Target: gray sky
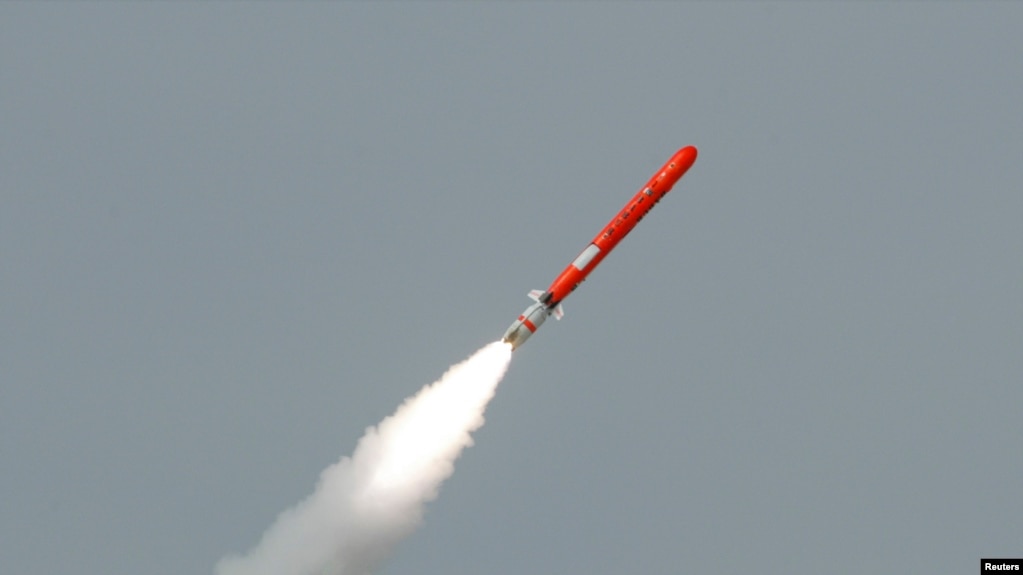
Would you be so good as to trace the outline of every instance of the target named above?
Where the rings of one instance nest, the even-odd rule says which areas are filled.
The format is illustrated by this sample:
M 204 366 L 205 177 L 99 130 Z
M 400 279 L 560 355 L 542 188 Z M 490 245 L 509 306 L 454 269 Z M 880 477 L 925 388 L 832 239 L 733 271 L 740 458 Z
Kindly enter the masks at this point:
M 248 550 L 279 513 L 311 493 L 320 470 L 351 451 L 361 434 L 449 366 L 501 335 L 535 288 L 543 289 L 675 149 L 694 143 L 701 157 L 680 184 L 566 303 L 567 320 L 550 324 L 519 350 L 476 438 L 416 532 L 381 571 L 386 574 L 813 572 L 972 573 L 980 556 L 1023 556 L 1023 35 L 1023 4 L 989 3 L 320 4 L 28 3 L 0 5 L 0 573 L 112 575 L 209 573 L 221 555 Z

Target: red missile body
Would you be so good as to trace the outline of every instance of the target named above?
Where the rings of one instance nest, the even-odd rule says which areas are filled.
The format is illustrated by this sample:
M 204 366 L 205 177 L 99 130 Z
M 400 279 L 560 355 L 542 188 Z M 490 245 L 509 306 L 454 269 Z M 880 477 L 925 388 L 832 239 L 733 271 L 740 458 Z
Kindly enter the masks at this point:
M 671 189 L 680 178 L 686 173 L 696 160 L 697 150 L 691 145 L 678 151 L 636 194 L 625 206 L 601 231 L 573 262 L 559 275 L 545 292 L 533 291 L 529 296 L 537 302 L 529 307 L 506 331 L 503 340 L 517 349 L 545 320 L 547 316 L 554 315 L 558 320 L 564 315 L 559 303 L 585 280 L 592 271 Z

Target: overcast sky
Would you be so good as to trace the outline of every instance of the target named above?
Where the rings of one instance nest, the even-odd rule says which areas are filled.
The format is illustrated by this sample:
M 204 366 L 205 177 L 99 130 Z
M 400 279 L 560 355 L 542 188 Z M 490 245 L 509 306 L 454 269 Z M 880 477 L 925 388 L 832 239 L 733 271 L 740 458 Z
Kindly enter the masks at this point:
M 1023 554 L 1023 3 L 882 3 L 104 3 L 0 2 L 0 572 L 21 575 L 210 573 L 220 556 L 249 549 L 279 513 L 311 493 L 320 471 L 351 451 L 360 436 L 424 384 L 499 335 L 526 305 L 529 289 L 544 289 L 673 151 L 694 143 L 701 157 L 678 186 L 565 304 L 566 320 L 549 323 L 517 353 L 477 435 L 417 533 L 403 543 L 381 574 L 862 573 L 971 573 L 980 557 Z

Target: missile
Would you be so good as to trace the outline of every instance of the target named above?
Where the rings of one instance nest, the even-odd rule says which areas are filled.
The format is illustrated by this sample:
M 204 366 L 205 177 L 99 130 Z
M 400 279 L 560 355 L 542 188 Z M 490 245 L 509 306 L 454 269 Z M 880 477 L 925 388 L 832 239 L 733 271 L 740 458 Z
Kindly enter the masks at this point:
M 561 302 L 584 281 L 595 268 L 672 188 L 694 163 L 697 157 L 697 149 L 691 145 L 678 150 L 632 198 L 625 206 L 598 234 L 570 265 L 561 272 L 546 291 L 533 290 L 528 295 L 534 301 L 511 325 L 504 334 L 502 340 L 511 345 L 513 350 L 522 345 L 552 314 L 559 321 L 564 314 Z

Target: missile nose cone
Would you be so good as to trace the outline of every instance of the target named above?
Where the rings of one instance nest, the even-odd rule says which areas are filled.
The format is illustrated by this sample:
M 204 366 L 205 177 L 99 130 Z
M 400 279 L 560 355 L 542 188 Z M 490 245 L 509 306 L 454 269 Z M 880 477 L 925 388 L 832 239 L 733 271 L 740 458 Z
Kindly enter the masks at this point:
M 695 163 L 698 153 L 696 146 L 686 146 L 676 154 L 676 160 L 683 167 L 683 172 L 693 165 Z

